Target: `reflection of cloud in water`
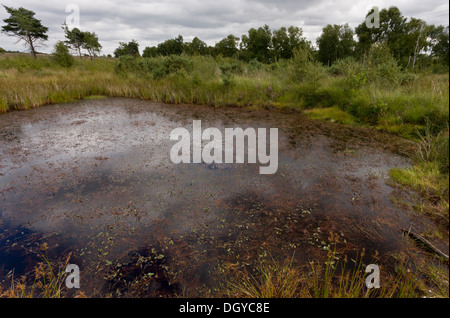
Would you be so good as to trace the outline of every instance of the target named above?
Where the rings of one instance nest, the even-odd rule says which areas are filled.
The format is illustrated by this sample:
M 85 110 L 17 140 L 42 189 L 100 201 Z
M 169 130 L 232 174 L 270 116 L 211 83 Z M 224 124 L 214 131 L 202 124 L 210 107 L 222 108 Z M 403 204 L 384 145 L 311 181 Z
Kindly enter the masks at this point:
M 406 213 L 389 200 L 392 190 L 382 177 L 394 166 L 405 166 L 407 161 L 374 145 L 358 145 L 354 140 L 335 148 L 337 141 L 320 133 L 321 126 L 296 115 L 261 110 L 223 109 L 191 105 L 164 105 L 138 100 L 106 99 L 47 106 L 25 112 L 13 112 L 0 116 L 0 135 L 7 130 L 16 132 L 0 146 L 0 163 L 7 166 L 0 176 L 0 217 L 5 223 L 0 228 L 24 226 L 40 234 L 61 233 L 59 238 L 75 248 L 92 247 L 95 252 L 107 240 L 97 235 L 108 233 L 113 243 L 108 251 L 108 260 L 146 245 L 172 241 L 164 255 L 175 255 L 181 269 L 195 271 L 206 263 L 212 266 L 229 255 L 250 257 L 264 246 L 277 252 L 292 255 L 291 246 L 296 246 L 298 257 L 315 257 L 308 242 L 319 226 L 322 230 L 321 240 L 326 241 L 330 230 L 344 233 L 350 248 L 369 247 L 373 250 L 390 251 L 397 249 L 402 235 L 396 229 L 408 223 Z M 228 128 L 241 127 L 279 127 L 279 168 L 275 175 L 259 175 L 259 164 L 174 164 L 169 161 L 170 148 L 175 143 L 169 139 L 171 130 L 180 126 L 191 130 L 193 118 L 202 120 L 204 127 Z M 306 125 L 309 135 L 291 133 L 301 125 Z M 178 249 L 181 245 L 194 254 L 201 251 L 197 258 Z M 349 147 L 352 151 L 335 151 Z
M 157 146 L 163 143 L 167 143 L 167 137 L 175 123 L 162 116 L 152 112 L 131 113 L 120 107 L 114 107 L 114 111 L 109 111 L 103 107 L 93 107 L 94 110 L 86 111 L 82 109 L 74 115 L 70 112 L 57 115 L 57 125 L 53 125 L 44 120 L 22 125 L 21 142 L 22 151 L 32 151 L 40 148 L 45 151 L 43 155 L 45 159 L 55 160 L 61 158 L 69 159 L 75 156 L 83 156 L 101 153 L 114 153 L 127 152 L 135 146 Z

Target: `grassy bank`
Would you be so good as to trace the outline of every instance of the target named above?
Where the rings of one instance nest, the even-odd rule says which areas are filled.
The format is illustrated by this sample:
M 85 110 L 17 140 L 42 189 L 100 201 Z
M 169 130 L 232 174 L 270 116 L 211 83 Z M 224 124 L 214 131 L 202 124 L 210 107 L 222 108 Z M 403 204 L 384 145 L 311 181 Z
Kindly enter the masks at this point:
M 0 58 L 0 112 L 16 109 L 27 109 L 45 104 L 71 101 L 93 95 L 140 98 L 169 103 L 196 103 L 218 106 L 230 105 L 245 106 L 271 106 L 301 109 L 321 108 L 316 117 L 340 122 L 343 111 L 347 114 L 344 123 L 366 124 L 410 138 L 417 138 L 417 132 L 424 133 L 428 119 L 433 135 L 445 129 L 449 118 L 448 74 L 404 74 L 399 71 L 393 74 L 386 74 L 356 61 L 347 62 L 327 68 L 299 56 L 288 61 L 282 61 L 269 65 L 256 62 L 244 63 L 238 60 L 200 56 L 196 57 L 182 57 L 178 56 L 134 59 L 127 57 L 116 59 L 75 60 L 75 65 L 70 68 L 60 67 L 48 57 L 42 57 L 36 60 L 25 56 L 8 57 L 3 54 Z

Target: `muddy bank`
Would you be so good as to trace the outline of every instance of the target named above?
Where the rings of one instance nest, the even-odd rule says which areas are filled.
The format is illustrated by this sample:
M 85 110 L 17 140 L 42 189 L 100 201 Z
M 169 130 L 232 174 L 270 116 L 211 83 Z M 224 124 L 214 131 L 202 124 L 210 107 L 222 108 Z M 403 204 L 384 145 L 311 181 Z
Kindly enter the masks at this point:
M 293 256 L 297 264 L 324 259 L 331 245 L 330 232 L 339 237 L 338 253 L 354 256 L 365 248 L 368 261 L 376 254 L 382 262 L 406 247 L 400 230 L 415 223 L 409 212 L 391 202 L 396 190 L 388 184 L 388 171 L 393 167 L 406 167 L 411 163 L 402 155 L 411 151 L 409 143 L 372 129 L 345 127 L 311 121 L 299 113 L 284 111 L 219 108 L 191 105 L 170 105 L 130 99 L 106 99 L 47 106 L 23 112 L 13 112 L 0 115 L 0 265 L 3 275 L 14 267 L 17 272 L 27 272 L 36 260 L 36 246 L 48 241 L 51 255 L 58 256 L 73 252 L 72 261 L 80 266 L 83 291 L 89 295 L 104 295 L 149 297 L 178 295 L 199 296 L 212 295 L 227 271 L 252 266 L 272 258 L 281 259 Z M 259 164 L 173 164 L 168 155 L 174 142 L 168 138 L 173 128 L 182 127 L 192 130 L 192 119 L 201 119 L 203 128 L 279 128 L 279 162 L 277 174 L 259 175 Z M 128 277 L 121 281 L 117 277 Z

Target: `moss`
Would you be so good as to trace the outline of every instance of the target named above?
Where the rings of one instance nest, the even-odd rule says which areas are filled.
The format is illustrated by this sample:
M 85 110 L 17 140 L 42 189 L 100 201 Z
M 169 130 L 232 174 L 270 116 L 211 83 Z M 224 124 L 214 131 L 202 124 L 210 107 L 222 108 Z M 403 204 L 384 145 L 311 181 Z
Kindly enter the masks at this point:
M 304 112 L 309 118 L 330 122 L 334 122 L 342 124 L 352 125 L 357 123 L 357 119 L 350 114 L 342 110 L 335 106 L 331 107 L 325 108 L 318 108 L 306 110 Z

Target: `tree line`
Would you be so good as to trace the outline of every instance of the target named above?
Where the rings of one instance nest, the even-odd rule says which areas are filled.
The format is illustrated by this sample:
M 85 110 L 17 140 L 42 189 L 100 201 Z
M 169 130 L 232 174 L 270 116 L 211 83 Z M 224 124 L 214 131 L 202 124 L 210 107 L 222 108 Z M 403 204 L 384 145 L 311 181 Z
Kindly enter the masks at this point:
M 350 57 L 360 58 L 367 53 L 372 45 L 377 44 L 386 46 L 393 56 L 402 67 L 414 69 L 416 63 L 420 57 L 434 60 L 445 66 L 449 66 L 449 27 L 430 25 L 421 19 L 404 17 L 398 8 L 394 6 L 379 12 L 380 27 L 368 27 L 365 20 L 354 29 L 347 24 L 341 25 L 329 24 L 322 29 L 321 35 L 317 38 L 315 47 L 303 35 L 302 29 L 294 26 L 280 28 L 272 31 L 267 24 L 257 29 L 252 28 L 240 38 L 232 34 L 228 35 L 213 46 L 209 46 L 203 41 L 196 37 L 190 42 L 184 42 L 181 34 L 175 38 L 167 40 L 154 46 L 144 48 L 142 57 L 148 57 L 176 55 L 206 55 L 231 57 L 245 61 L 256 60 L 263 63 L 271 63 L 281 59 L 291 59 L 296 49 L 305 48 L 319 61 L 326 65 L 330 66 L 338 60 Z M 128 43 L 122 42 L 114 52 L 115 58 L 123 55 L 140 56 L 138 42 L 134 40 Z M 367 13 L 366 18 L 374 14 L 374 8 Z
M 449 66 L 449 27 L 430 25 L 421 19 L 404 17 L 396 6 L 379 11 L 379 27 L 368 27 L 365 20 L 354 29 L 347 24 L 342 25 L 330 24 L 322 28 L 322 33 L 316 40 L 315 46 L 304 37 L 302 28 L 292 26 L 273 30 L 267 25 L 257 28 L 252 28 L 245 34 L 240 37 L 230 34 L 223 38 L 213 46 L 209 46 L 196 36 L 191 42 L 185 42 L 182 35 L 143 49 L 142 57 L 148 57 L 179 55 L 205 55 L 229 57 L 245 61 L 257 60 L 262 63 L 272 63 L 282 59 L 290 59 L 299 48 L 307 49 L 316 60 L 330 66 L 338 60 L 350 57 L 360 58 L 369 50 L 372 45 L 377 44 L 387 47 L 393 56 L 402 67 L 414 69 L 418 61 L 424 59 L 431 60 L 446 66 Z M 2 27 L 2 32 L 17 37 L 25 42 L 32 53 L 36 58 L 35 43 L 48 40 L 48 28 L 44 26 L 34 17 L 35 13 L 23 8 L 16 9 L 4 6 L 10 17 L 3 21 L 7 24 Z M 86 49 L 91 59 L 100 54 L 101 46 L 97 36 L 94 32 L 82 31 L 77 28 L 70 29 L 63 23 L 63 28 L 65 32 L 65 46 L 75 50 L 81 58 L 81 49 Z M 139 43 L 134 39 L 128 42 L 120 42 L 114 53 L 115 58 L 126 55 L 137 57 L 141 56 L 139 49 Z M 366 18 L 373 15 L 375 8 L 367 13 Z

